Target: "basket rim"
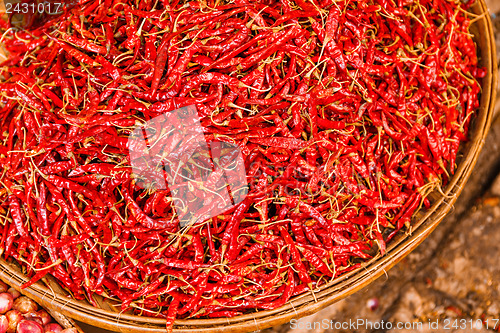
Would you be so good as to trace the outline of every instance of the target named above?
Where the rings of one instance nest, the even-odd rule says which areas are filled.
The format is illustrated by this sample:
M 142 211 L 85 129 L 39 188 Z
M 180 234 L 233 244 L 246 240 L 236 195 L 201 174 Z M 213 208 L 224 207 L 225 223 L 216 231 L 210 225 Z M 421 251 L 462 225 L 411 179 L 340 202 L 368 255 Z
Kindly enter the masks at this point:
M 292 319 L 312 314 L 339 300 L 344 298 L 365 287 L 395 265 L 420 244 L 438 225 L 449 211 L 461 192 L 475 165 L 492 121 L 496 94 L 497 70 L 496 48 L 492 23 L 489 15 L 485 15 L 473 25 L 483 24 L 486 33 L 480 35 L 485 39 L 486 49 L 489 53 L 489 58 L 483 58 L 484 64 L 489 70 L 482 85 L 489 87 L 489 91 L 483 91 L 480 113 L 476 119 L 473 128 L 476 135 L 468 142 L 469 150 L 467 151 L 441 197 L 412 225 L 413 235 L 405 236 L 388 244 L 387 253 L 383 256 L 378 255 L 363 264 L 357 269 L 347 273 L 320 287 L 318 292 L 313 295 L 307 293 L 297 296 L 280 308 L 243 315 L 231 318 L 175 320 L 174 332 L 178 333 L 191 332 L 195 330 L 202 332 L 244 332 L 262 329 L 287 322 Z M 140 332 L 164 332 L 165 319 L 136 316 L 93 307 L 87 303 L 62 296 L 39 282 L 21 292 L 45 307 L 50 308 L 67 316 L 97 327 L 131 333 Z M 0 278 L 20 291 L 20 285 L 30 280 L 21 274 L 17 267 L 0 257 Z M 473 8 L 480 13 L 488 13 L 488 9 L 484 0 L 477 0 Z

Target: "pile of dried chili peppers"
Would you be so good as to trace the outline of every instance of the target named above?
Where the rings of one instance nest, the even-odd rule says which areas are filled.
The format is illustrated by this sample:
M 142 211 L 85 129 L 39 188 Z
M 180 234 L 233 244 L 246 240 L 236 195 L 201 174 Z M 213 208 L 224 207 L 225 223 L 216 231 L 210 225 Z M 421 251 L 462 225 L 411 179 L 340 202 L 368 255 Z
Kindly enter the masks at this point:
M 131 309 L 139 315 L 165 317 L 170 330 L 176 318 L 229 317 L 253 311 L 278 308 L 297 295 L 313 291 L 379 252 L 384 253 L 386 244 L 398 231 L 408 230 L 414 212 L 430 203 L 426 196 L 446 183 L 453 174 L 460 143 L 466 140 L 481 89 L 477 80 L 484 77 L 469 28 L 475 17 L 467 11 L 471 3 L 440 0 L 283 0 L 128 1 L 124 0 L 83 1 L 41 26 L 19 31 L 2 21 L 2 41 L 9 55 L 1 65 L 0 219 L 2 257 L 21 263 L 33 283 L 50 274 L 77 299 L 88 299 L 92 304 L 96 294 L 121 302 L 123 310 Z M 244 157 L 250 192 L 245 200 L 229 211 L 207 221 L 182 228 L 176 220 L 169 189 L 149 190 L 138 187 L 131 171 L 127 138 L 137 126 L 164 113 L 189 105 L 196 105 L 207 142 L 229 142 L 238 145 Z

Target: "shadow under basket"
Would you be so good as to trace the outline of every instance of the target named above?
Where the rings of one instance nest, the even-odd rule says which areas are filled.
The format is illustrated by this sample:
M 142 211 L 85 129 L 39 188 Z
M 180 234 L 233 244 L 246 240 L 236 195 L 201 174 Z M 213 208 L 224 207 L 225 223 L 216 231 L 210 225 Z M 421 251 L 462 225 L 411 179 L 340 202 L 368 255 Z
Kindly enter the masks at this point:
M 480 99 L 480 105 L 470 129 L 470 139 L 462 148 L 458 157 L 458 168 L 442 193 L 433 193 L 428 197 L 432 204 L 430 209 L 418 211 L 412 222 L 412 233 L 399 235 L 388 244 L 387 253 L 383 256 L 378 255 L 365 263 L 359 268 L 339 277 L 327 284 L 321 286 L 315 294 L 307 293 L 292 298 L 287 304 L 274 310 L 262 311 L 230 318 L 176 320 L 173 331 L 177 333 L 198 332 L 249 332 L 282 324 L 314 313 L 350 295 L 366 286 L 386 272 L 414 249 L 434 230 L 449 211 L 464 187 L 478 158 L 492 120 L 495 97 L 495 86 L 497 81 L 495 39 L 490 17 L 484 0 L 479 0 L 472 8 L 472 12 L 479 15 L 471 28 L 478 50 L 481 65 L 487 69 L 487 74 L 482 83 L 482 93 Z M 47 277 L 22 292 L 46 308 L 87 324 L 118 332 L 136 333 L 165 332 L 165 320 L 128 314 L 119 312 L 120 307 L 96 296 L 96 300 L 101 308 L 94 307 L 87 302 L 74 300 L 52 277 Z M 16 288 L 29 280 L 22 272 L 19 266 L 0 259 L 0 278 Z

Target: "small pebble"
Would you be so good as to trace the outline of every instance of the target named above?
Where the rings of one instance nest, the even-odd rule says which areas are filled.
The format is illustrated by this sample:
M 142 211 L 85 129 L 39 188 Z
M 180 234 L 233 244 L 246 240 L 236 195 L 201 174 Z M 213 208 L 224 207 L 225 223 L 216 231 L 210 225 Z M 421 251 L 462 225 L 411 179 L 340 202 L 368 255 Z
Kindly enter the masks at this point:
M 379 300 L 376 298 L 372 298 L 367 301 L 367 307 L 372 311 L 376 311 L 379 306 Z

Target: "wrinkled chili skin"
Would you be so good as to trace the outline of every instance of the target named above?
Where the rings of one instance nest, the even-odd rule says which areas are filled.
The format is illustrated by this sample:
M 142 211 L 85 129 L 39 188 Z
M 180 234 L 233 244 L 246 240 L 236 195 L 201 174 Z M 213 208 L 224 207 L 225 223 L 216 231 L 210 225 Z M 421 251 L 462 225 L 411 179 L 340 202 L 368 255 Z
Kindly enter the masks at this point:
M 176 318 L 219 318 L 278 308 L 295 296 L 323 286 L 326 282 L 360 266 L 352 263 L 369 259 L 376 253 L 384 254 L 389 241 L 410 226 L 416 211 L 432 204 L 428 194 L 448 184 L 458 165 L 457 156 L 474 117 L 485 69 L 478 67 L 477 49 L 469 33 L 468 3 L 421 0 L 417 6 L 406 0 L 398 5 L 385 1 L 275 1 L 171 1 L 118 1 L 80 1 L 59 17 L 25 31 L 8 30 L 6 21 L 0 27 L 9 58 L 3 62 L 0 89 L 0 164 L 1 168 L 0 209 L 2 216 L 0 255 L 23 265 L 32 280 L 23 286 L 27 287 L 50 274 L 75 297 L 95 304 L 95 294 L 121 301 L 122 310 L 165 319 L 167 331 L 172 331 Z M 132 152 L 142 149 L 139 143 L 127 141 L 134 129 L 157 117 L 188 106 L 196 106 L 206 143 L 228 143 L 240 149 L 248 183 L 248 195 L 225 212 L 182 228 L 177 218 L 172 189 L 144 189 L 131 167 Z M 194 189 L 187 199 L 200 204 L 208 212 L 218 204 L 200 189 Z M 219 186 L 222 171 L 214 172 L 205 185 L 211 188 Z M 202 170 L 187 167 L 179 171 L 183 176 L 201 176 Z M 172 135 L 171 146 L 180 143 L 180 135 Z M 163 170 L 151 169 L 155 177 L 164 177 Z

